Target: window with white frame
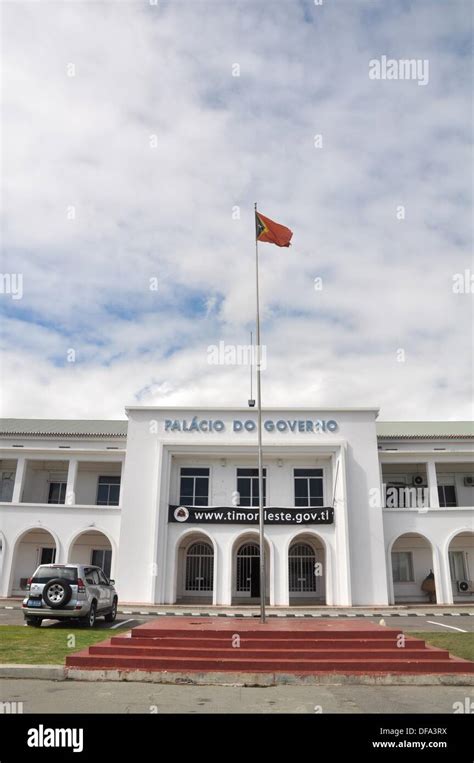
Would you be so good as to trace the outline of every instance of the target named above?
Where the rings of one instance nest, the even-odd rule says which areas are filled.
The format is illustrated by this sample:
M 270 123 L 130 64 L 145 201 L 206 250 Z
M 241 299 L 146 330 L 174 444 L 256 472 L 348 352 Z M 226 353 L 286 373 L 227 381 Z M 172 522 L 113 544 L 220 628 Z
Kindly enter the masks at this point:
M 413 554 L 409 551 L 401 551 L 399 552 L 392 552 L 392 562 L 393 582 L 397 583 L 414 582 L 413 561 Z
M 295 507 L 321 507 L 324 505 L 323 500 L 323 469 L 319 468 L 313 469 L 302 469 L 296 468 L 294 471 Z
M 179 504 L 187 506 L 209 506 L 209 481 L 210 469 L 206 467 L 182 467 L 180 471 L 180 491 Z
M 97 505 L 103 505 L 110 506 L 119 505 L 121 476 L 99 476 L 98 482 Z
M 237 468 L 237 489 L 239 496 L 240 506 L 247 507 L 259 507 L 259 470 L 256 468 Z M 263 505 L 266 506 L 266 468 L 263 469 Z
M 67 481 L 67 473 L 51 473 L 49 476 L 48 499 L 48 504 L 65 504 Z

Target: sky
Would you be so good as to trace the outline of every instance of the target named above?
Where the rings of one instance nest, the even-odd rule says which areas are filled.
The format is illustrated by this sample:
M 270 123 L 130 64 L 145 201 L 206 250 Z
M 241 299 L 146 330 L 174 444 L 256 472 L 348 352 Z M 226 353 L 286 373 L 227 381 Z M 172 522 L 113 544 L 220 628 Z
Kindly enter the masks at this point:
M 291 248 L 259 244 L 262 333 L 267 365 L 262 375 L 263 405 L 323 407 L 380 406 L 381 420 L 470 419 L 473 411 L 472 160 L 472 3 L 468 0 L 349 0 L 132 0 L 28 0 L 2 2 L 2 151 L 0 415 L 6 417 L 69 418 L 123 418 L 125 405 L 246 405 L 249 394 L 249 366 L 211 362 L 211 348 L 248 346 L 255 323 L 255 256 L 254 209 L 294 230 Z M 371 79 L 371 60 L 417 60 L 429 77 Z

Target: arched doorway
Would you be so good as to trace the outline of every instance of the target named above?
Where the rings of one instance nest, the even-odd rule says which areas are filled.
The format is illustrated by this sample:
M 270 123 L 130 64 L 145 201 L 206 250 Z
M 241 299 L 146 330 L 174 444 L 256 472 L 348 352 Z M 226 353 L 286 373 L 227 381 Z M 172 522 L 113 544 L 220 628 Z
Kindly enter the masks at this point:
M 68 562 L 80 564 L 89 564 L 100 567 L 108 578 L 113 577 L 113 565 L 114 561 L 111 543 L 107 536 L 102 532 L 98 530 L 85 530 L 76 536 L 69 548 L 68 557 Z
M 399 536 L 392 545 L 391 552 L 391 563 L 393 587 L 393 597 L 394 603 L 436 603 L 436 589 L 439 597 L 441 590 L 440 581 L 435 579 L 434 572 L 433 550 L 430 541 L 423 535 L 416 533 L 406 533 Z M 429 578 L 434 591 L 430 592 L 430 585 L 423 583 Z
M 213 544 L 207 536 L 194 534 L 182 540 L 178 552 L 177 603 L 193 603 L 212 604 L 214 587 L 214 564 L 215 560 Z
M 232 600 L 234 604 L 257 604 L 260 600 L 260 546 L 256 536 L 251 535 L 240 539 L 234 544 L 233 557 L 233 583 Z M 270 568 L 270 549 L 266 541 L 265 549 L 266 602 L 269 602 L 270 582 L 269 572 Z
M 468 531 L 461 531 L 452 538 L 448 548 L 448 559 L 451 585 L 452 589 L 453 601 L 460 603 L 471 603 L 474 599 L 474 532 Z
M 17 541 L 13 557 L 11 584 L 11 595 L 14 596 L 24 595 L 28 579 L 32 576 L 36 569 L 41 564 L 45 564 L 54 563 L 57 559 L 57 555 L 58 551 L 55 539 L 50 532 L 42 528 L 32 528 L 24 533 Z
M 288 585 L 290 605 L 319 604 L 325 604 L 326 600 L 325 591 L 326 585 L 325 562 L 325 554 L 324 547 L 320 539 L 312 536 L 301 535 L 292 540 L 288 552 Z

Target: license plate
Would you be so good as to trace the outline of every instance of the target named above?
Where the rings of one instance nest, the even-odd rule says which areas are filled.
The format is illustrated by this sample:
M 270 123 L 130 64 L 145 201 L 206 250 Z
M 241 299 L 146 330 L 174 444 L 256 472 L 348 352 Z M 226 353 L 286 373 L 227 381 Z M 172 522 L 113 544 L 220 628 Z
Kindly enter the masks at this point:
M 41 599 L 39 598 L 34 599 L 30 598 L 28 601 L 27 606 L 30 607 L 41 607 L 42 603 Z

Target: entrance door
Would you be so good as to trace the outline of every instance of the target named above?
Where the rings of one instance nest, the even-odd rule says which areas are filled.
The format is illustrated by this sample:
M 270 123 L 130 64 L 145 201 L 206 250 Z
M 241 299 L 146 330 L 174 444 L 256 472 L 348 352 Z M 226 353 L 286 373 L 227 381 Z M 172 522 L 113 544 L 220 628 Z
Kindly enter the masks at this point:
M 258 598 L 260 595 L 260 586 L 259 573 L 260 555 L 259 546 L 254 543 L 246 543 L 240 547 L 237 553 L 237 571 L 236 590 L 237 596 L 241 596 L 251 598 Z
M 185 580 L 185 594 L 207 592 L 213 593 L 213 568 L 214 554 L 212 546 L 208 543 L 199 541 L 192 544 L 189 548 L 186 555 Z
M 315 569 L 316 559 L 314 551 L 308 543 L 294 543 L 291 547 L 289 553 L 289 589 L 290 595 L 293 593 L 302 594 L 316 592 L 316 571 Z

